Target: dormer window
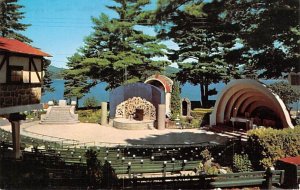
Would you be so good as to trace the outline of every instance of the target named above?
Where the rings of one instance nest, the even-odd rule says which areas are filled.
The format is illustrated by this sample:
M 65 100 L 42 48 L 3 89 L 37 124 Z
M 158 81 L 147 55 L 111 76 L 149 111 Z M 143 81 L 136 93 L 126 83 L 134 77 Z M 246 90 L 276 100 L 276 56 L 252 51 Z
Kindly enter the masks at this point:
M 21 66 L 9 66 L 8 71 L 8 82 L 11 83 L 23 83 L 23 67 Z

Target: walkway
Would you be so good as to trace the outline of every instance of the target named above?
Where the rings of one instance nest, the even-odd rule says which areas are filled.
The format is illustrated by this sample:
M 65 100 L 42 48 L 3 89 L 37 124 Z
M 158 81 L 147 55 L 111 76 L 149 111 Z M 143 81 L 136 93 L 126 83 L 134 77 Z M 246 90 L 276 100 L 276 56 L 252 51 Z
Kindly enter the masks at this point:
M 86 143 L 90 142 L 98 145 L 109 144 L 186 144 L 199 143 L 203 142 L 212 141 L 218 143 L 223 143 L 228 139 L 227 135 L 221 134 L 216 133 L 198 129 L 183 129 L 185 130 L 177 129 L 155 130 L 122 130 L 118 129 L 108 126 L 102 126 L 98 124 L 86 123 L 81 123 L 69 125 L 41 125 L 37 122 L 26 122 L 21 125 L 21 135 L 42 139 L 49 141 L 58 141 L 58 138 L 65 139 L 72 139 L 77 141 L 81 143 Z M 4 126 L 0 126 L 3 129 L 9 131 L 11 130 L 11 126 L 6 124 Z

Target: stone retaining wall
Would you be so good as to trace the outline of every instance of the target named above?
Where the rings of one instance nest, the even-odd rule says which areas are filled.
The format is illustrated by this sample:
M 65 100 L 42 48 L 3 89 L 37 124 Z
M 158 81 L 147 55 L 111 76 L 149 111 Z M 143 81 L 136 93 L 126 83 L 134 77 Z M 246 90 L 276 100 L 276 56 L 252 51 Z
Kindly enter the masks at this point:
M 23 105 L 38 104 L 40 103 L 41 93 L 41 84 L 0 84 L 0 108 L 6 107 Z

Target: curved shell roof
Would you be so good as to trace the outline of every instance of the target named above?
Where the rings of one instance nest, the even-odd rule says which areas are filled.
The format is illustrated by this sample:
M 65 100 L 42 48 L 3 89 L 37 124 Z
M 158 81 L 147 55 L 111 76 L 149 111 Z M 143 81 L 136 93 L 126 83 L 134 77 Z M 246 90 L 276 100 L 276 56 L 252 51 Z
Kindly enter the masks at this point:
M 238 113 L 244 113 L 248 112 L 250 115 L 256 108 L 263 107 L 267 107 L 268 109 L 273 111 L 276 115 L 281 120 L 283 127 L 289 127 L 293 128 L 290 117 L 285 105 L 281 99 L 264 85 L 255 80 L 247 79 L 242 79 L 238 80 L 235 80 L 229 83 L 223 90 L 219 95 L 215 105 L 213 113 L 211 115 L 211 126 L 219 123 L 223 123 L 230 120 L 231 117 L 236 117 Z

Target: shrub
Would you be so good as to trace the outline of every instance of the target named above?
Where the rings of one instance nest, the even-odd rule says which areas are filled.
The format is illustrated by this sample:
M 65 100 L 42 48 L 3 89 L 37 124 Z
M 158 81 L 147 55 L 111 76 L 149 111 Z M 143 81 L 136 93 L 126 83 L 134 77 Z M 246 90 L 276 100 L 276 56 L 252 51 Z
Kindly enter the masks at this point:
M 236 172 L 244 172 L 253 171 L 252 165 L 247 154 L 234 154 L 233 159 L 233 171 Z
M 93 96 L 91 97 L 89 97 L 84 100 L 83 105 L 85 107 L 91 108 L 96 107 L 98 106 L 98 102 L 96 98 Z
M 95 123 L 99 123 L 101 118 L 101 109 L 97 110 L 77 110 L 78 115 L 79 119 L 80 122 Z
M 204 149 L 206 150 L 201 151 L 200 155 L 201 155 L 204 162 L 205 162 L 211 159 L 212 157 L 212 156 L 209 150 L 208 149 Z
M 275 162 L 279 159 L 290 156 L 296 156 L 300 155 L 300 126 L 293 129 L 288 129 L 278 130 L 270 128 L 264 128 L 252 130 L 248 131 L 247 151 L 250 159 L 252 163 L 255 168 L 260 169 L 274 166 Z

